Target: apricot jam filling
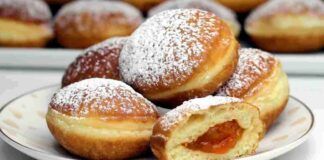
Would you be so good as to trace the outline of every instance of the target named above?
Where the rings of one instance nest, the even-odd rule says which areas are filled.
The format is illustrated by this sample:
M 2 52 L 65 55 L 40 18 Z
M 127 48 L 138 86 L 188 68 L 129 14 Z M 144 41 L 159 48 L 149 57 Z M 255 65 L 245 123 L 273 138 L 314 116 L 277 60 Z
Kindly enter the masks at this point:
M 235 120 L 230 121 L 220 124 L 218 124 L 210 128 L 209 129 L 209 130 L 199 137 L 194 141 L 189 143 L 184 143 L 183 145 L 189 149 L 202 151 L 208 153 L 222 154 L 227 153 L 230 149 L 234 148 L 237 142 L 241 137 L 244 130 L 239 125 Z

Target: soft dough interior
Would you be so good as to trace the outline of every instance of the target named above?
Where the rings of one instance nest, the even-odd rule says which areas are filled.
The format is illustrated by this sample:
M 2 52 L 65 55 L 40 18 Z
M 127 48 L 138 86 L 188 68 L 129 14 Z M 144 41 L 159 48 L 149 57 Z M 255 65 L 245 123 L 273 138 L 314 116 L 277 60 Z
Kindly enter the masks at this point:
M 241 155 L 246 154 L 250 154 L 254 152 L 258 145 L 259 140 L 262 136 L 263 130 L 263 124 L 259 118 L 258 110 L 254 107 L 247 104 L 238 103 L 233 105 L 226 105 L 215 107 L 207 111 L 205 110 L 191 116 L 186 121 L 182 122 L 172 134 L 166 146 L 166 152 L 168 159 L 207 159 L 211 160 L 222 159 L 232 159 Z M 192 142 L 209 130 L 209 128 L 221 123 L 236 120 L 240 127 L 244 130 L 241 137 L 237 142 L 235 146 L 226 153 L 222 154 L 208 153 L 197 150 L 193 150 L 186 147 L 182 144 Z

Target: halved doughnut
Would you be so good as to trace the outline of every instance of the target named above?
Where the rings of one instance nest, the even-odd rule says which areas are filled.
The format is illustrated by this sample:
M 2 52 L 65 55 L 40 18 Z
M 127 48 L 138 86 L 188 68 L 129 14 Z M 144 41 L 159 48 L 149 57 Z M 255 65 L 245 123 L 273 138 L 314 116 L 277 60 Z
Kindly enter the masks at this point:
M 153 129 L 153 134 L 151 137 L 151 148 L 154 154 L 158 159 L 167 160 L 175 160 L 179 159 L 194 160 L 200 159 L 219 160 L 232 159 L 254 153 L 260 140 L 263 136 L 264 132 L 264 125 L 260 118 L 258 108 L 252 105 L 244 102 L 240 99 L 229 97 L 219 97 L 207 96 L 209 97 L 194 99 L 183 103 L 183 104 L 167 113 L 157 121 Z

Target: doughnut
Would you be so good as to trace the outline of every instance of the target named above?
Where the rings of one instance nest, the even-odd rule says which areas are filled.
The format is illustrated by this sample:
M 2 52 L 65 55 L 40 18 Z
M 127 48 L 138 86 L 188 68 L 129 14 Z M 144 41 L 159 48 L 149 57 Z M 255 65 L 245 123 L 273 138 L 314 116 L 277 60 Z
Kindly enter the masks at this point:
M 153 7 L 165 1 L 168 1 L 166 0 L 123 0 L 123 1 L 128 3 L 136 7 L 141 10 L 141 11 L 145 13 L 146 12 Z
M 151 9 L 147 15 L 152 16 L 162 11 L 173 9 L 184 8 L 194 8 L 212 12 L 216 15 L 223 19 L 230 27 L 235 35 L 238 36 L 240 32 L 240 25 L 238 21 L 236 20 L 236 16 L 234 12 L 218 3 L 207 0 L 188 0 L 184 1 L 167 1 Z
M 242 13 L 250 11 L 260 5 L 266 2 L 268 0 L 214 0 L 233 10 L 237 12 Z
M 108 39 L 100 43 L 90 47 L 85 50 L 83 54 L 77 57 L 69 66 L 66 70 L 64 75 L 62 79 L 62 87 L 66 86 L 71 84 L 85 79 L 94 78 L 107 78 L 111 79 L 120 80 L 119 69 L 119 56 L 124 44 L 128 38 L 125 37 L 117 37 Z
M 122 36 L 127 36 L 131 34 L 142 22 L 143 18 L 140 12 L 135 8 L 127 3 L 115 1 L 89 1 L 82 0 L 71 2 L 63 6 L 59 11 L 56 17 L 55 22 L 55 27 L 54 27 L 58 42 L 63 46 L 67 48 L 86 48 L 90 46 L 100 42 L 108 38 Z
M 44 47 L 49 40 L 53 38 L 53 31 L 51 27 L 51 20 L 52 16 L 49 8 L 47 4 L 40 0 L 0 0 L 0 46 L 11 47 Z
M 309 52 L 321 49 L 324 45 L 324 2 L 320 0 L 272 0 L 259 7 L 248 16 L 245 23 L 245 29 L 247 33 L 259 48 L 273 52 Z
M 278 59 L 266 52 L 256 49 L 252 49 L 247 48 L 239 50 L 239 57 L 238 64 L 236 70 L 230 79 L 218 90 L 216 95 L 221 96 L 228 96 L 233 97 L 242 98 L 245 102 L 250 103 L 258 107 L 260 111 L 260 115 L 265 124 L 267 128 L 271 128 L 270 127 L 284 109 L 287 103 L 289 96 L 289 87 L 288 80 L 286 75 L 282 69 L 281 64 Z
M 178 9 L 174 10 L 169 10 L 158 13 L 150 18 L 139 27 L 130 37 L 124 47 L 120 55 L 119 63 L 122 80 L 131 86 L 150 100 L 164 107 L 171 108 L 182 103 L 183 101 L 198 97 L 203 97 L 212 94 L 228 80 L 235 69 L 238 58 L 238 49 L 239 45 L 230 29 L 226 23 L 212 13 L 196 9 Z
M 223 160 L 232 159 L 254 153 L 260 141 L 264 134 L 264 125 L 260 118 L 258 108 L 252 105 L 244 102 L 239 99 L 230 97 L 208 96 L 209 97 L 193 99 L 185 102 L 183 104 L 167 113 L 157 121 L 153 128 L 153 133 L 151 137 L 151 148 L 157 159 L 170 160 L 182 159 L 185 160 Z
M 55 93 L 50 102 L 48 112 L 46 116 L 47 125 L 52 134 L 61 145 L 70 152 L 81 157 L 89 159 L 125 159 L 134 157 L 146 151 L 149 147 L 149 142 L 153 126 L 159 116 L 154 105 L 123 82 L 110 79 L 93 78 L 77 82 L 61 89 Z

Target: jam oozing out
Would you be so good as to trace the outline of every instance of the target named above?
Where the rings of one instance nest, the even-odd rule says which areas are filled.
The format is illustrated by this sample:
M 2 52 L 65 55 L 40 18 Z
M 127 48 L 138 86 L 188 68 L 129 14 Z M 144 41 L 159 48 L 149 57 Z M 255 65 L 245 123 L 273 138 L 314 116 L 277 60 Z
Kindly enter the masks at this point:
M 232 148 L 234 148 L 237 142 L 241 137 L 244 130 L 243 130 L 235 120 L 230 121 L 220 124 L 218 124 L 210 128 L 209 129 L 209 130 L 192 142 L 183 144 L 186 147 L 193 150 L 197 150 L 202 151 L 208 153 L 222 154 L 226 153 Z

